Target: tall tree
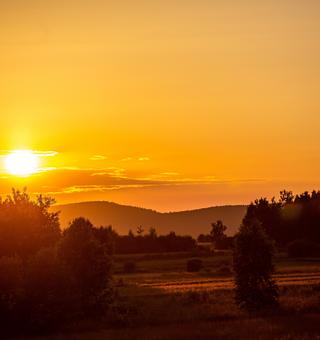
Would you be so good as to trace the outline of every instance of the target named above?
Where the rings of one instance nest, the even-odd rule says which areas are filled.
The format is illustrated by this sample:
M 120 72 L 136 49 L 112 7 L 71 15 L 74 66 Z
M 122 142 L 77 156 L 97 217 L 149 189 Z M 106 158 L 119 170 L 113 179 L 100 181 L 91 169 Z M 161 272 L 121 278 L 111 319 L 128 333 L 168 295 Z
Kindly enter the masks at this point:
M 236 236 L 235 241 L 235 246 L 233 256 L 234 262 L 236 303 L 241 307 L 250 311 L 268 307 L 273 307 L 277 305 L 278 300 L 278 290 L 277 286 L 272 278 L 272 274 L 274 270 L 272 261 L 273 255 L 273 244 L 268 238 L 263 229 L 258 221 L 254 220 L 242 225 L 239 232 Z
M 101 238 L 97 233 L 97 229 L 92 225 L 90 221 L 83 218 L 76 218 L 71 224 L 69 228 L 64 231 L 63 236 L 58 251 L 60 261 L 67 269 L 71 276 L 75 281 L 75 285 L 79 291 L 81 302 L 83 307 L 83 311 L 90 313 L 96 312 L 99 313 L 106 304 L 106 299 L 110 298 L 111 274 L 111 269 L 110 242 L 105 238 Z
M 17 255 L 23 258 L 26 258 L 34 254 L 43 247 L 48 247 L 54 245 L 59 239 L 61 235 L 59 221 L 59 214 L 54 212 L 50 212 L 50 208 L 54 201 L 51 197 L 38 196 L 35 200 L 32 200 L 25 190 L 21 191 L 13 189 L 12 194 L 5 199 L 0 201 L 0 256 L 6 256 Z

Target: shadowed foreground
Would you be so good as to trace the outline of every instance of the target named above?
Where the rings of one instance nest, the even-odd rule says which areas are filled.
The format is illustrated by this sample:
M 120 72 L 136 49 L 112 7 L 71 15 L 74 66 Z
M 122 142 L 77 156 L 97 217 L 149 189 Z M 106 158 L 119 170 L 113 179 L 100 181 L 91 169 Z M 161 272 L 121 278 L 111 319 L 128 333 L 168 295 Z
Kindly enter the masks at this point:
M 45 339 L 59 340 L 57 339 L 112 339 L 127 340 L 138 339 L 142 340 L 197 339 L 276 339 L 314 339 L 320 335 L 320 315 L 311 315 L 289 317 L 285 316 L 265 318 L 245 318 L 237 320 L 219 321 L 212 321 L 192 323 L 184 323 L 162 326 L 152 326 L 133 329 L 120 329 L 80 334 L 53 336 Z

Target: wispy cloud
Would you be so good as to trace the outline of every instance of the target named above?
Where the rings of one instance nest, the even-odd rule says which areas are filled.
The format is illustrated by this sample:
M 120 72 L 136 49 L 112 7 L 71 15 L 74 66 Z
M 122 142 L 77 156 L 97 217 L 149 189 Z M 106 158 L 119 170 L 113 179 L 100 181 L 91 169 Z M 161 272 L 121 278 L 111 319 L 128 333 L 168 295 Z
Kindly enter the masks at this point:
M 119 160 L 123 162 L 134 161 L 150 161 L 151 159 L 151 158 L 146 156 L 142 156 L 140 157 L 125 157 Z
M 162 176 L 177 176 L 180 174 L 177 172 L 163 172 L 159 174 Z
M 58 155 L 58 152 L 56 151 L 43 151 L 31 150 L 32 152 L 33 153 L 41 157 L 53 157 Z
M 92 173 L 91 176 L 102 176 L 106 175 L 116 177 L 126 178 L 126 176 L 124 174 L 126 170 L 127 169 L 115 167 L 109 167 L 105 169 L 99 169 L 99 171 L 95 172 Z
M 121 161 L 124 162 L 130 161 L 134 159 L 131 157 L 124 157 L 126 158 L 122 158 Z
M 50 151 L 34 150 L 30 150 L 26 149 L 26 150 L 31 152 L 39 157 L 51 157 L 59 155 L 57 151 Z M 8 156 L 11 153 L 16 151 L 18 150 L 0 150 L 0 157 L 4 157 Z
M 95 161 L 99 161 L 107 159 L 107 157 L 103 155 L 94 155 L 92 156 L 88 159 Z

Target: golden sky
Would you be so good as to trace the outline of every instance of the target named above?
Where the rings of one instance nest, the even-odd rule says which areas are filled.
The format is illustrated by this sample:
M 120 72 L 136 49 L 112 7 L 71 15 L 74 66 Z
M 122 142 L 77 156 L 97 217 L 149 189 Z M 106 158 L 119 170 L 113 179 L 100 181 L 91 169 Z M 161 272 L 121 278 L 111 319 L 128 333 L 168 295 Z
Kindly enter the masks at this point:
M 258 196 L 274 196 L 283 187 L 296 191 L 319 189 L 320 149 L 320 2 L 316 0 L 271 0 L 267 1 L 223 0 L 140 0 L 135 1 L 69 0 L 46 1 L 0 0 L 0 193 L 7 193 L 11 187 L 27 186 L 30 192 L 46 192 L 56 197 L 59 203 L 102 199 L 152 208 L 164 211 L 223 204 L 247 203 Z M 3 164 L 4 156 L 12 150 L 32 149 L 40 156 L 41 170 L 33 176 L 20 178 L 8 175 Z

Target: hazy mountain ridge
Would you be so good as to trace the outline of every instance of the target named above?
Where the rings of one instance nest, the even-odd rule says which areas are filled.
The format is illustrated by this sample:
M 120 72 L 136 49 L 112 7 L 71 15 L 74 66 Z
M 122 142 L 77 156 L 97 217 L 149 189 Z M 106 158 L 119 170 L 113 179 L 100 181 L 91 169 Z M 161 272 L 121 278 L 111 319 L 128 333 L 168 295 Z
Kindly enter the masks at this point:
M 244 216 L 246 209 L 246 205 L 237 205 L 219 206 L 183 211 L 162 213 L 149 209 L 119 204 L 106 201 L 96 201 L 94 202 L 84 202 L 61 205 L 57 205 L 52 208 L 56 211 L 60 211 L 60 220 L 63 228 L 67 226 L 75 217 L 81 216 L 90 219 L 94 225 L 99 226 L 101 225 L 106 226 L 112 225 L 115 230 L 121 234 L 127 234 L 130 228 L 134 233 L 137 227 L 141 225 L 147 233 L 150 227 L 154 227 L 159 234 L 165 234 L 173 231 L 181 235 L 191 235 L 196 237 L 201 233 L 209 233 L 210 229 L 210 224 L 220 218 L 228 227 L 227 233 L 232 236 L 237 230 Z
M 181 235 L 191 235 L 195 237 L 202 233 L 208 233 L 210 230 L 210 224 L 220 218 L 228 227 L 227 234 L 232 235 L 237 231 L 246 210 L 246 206 L 240 205 L 219 206 L 199 209 L 174 212 L 168 212 L 162 213 L 154 210 L 125 205 L 104 201 L 97 201 L 95 202 L 86 202 L 57 205 L 52 208 L 56 211 L 60 211 L 60 219 L 62 227 L 65 228 L 75 217 L 82 216 L 91 220 L 93 224 L 107 226 L 112 225 L 115 230 L 121 234 L 127 234 L 130 228 L 134 233 L 138 226 L 142 226 L 147 232 L 151 226 L 155 228 L 159 234 L 165 234 L 173 231 Z

